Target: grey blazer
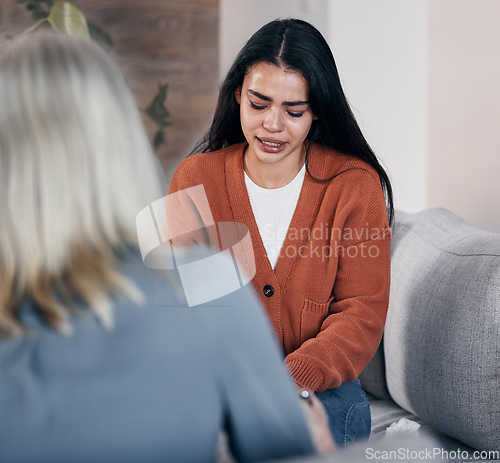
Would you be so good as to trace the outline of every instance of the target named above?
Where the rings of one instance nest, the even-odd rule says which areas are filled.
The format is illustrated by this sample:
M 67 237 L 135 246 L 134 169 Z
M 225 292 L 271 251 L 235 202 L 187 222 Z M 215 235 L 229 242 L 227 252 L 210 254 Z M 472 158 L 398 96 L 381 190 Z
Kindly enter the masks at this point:
M 74 334 L 65 336 L 46 327 L 37 316 L 36 307 L 27 299 L 19 309 L 20 319 L 31 332 L 30 336 L 16 339 L 0 339 L 0 461 L 10 462 L 166 462 L 214 462 L 219 432 L 226 429 L 231 450 L 239 461 L 256 461 L 314 452 L 312 441 L 294 388 L 284 370 L 282 359 L 272 335 L 272 329 L 250 285 L 217 300 L 190 308 L 176 296 L 180 286 L 155 271 L 146 268 L 138 256 L 128 256 L 123 262 L 123 273 L 135 282 L 147 298 L 146 307 L 139 307 L 123 297 L 114 299 L 115 328 L 107 332 L 87 308 L 81 307 L 73 319 Z

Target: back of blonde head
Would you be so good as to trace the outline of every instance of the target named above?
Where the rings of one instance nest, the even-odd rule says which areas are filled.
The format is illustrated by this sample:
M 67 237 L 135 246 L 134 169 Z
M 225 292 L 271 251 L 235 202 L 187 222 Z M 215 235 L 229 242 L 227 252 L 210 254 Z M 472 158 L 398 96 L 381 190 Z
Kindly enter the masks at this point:
M 0 234 L 0 335 L 15 335 L 23 331 L 16 317 L 16 309 L 23 298 L 30 297 L 35 301 L 46 323 L 63 330 L 67 317 L 69 300 L 77 294 L 91 307 L 107 326 L 112 323 L 110 294 L 117 290 L 139 298 L 131 283 L 124 280 L 116 269 L 115 251 L 126 243 L 135 243 L 135 215 L 147 204 L 161 195 L 153 156 L 137 107 L 122 75 L 103 51 L 95 44 L 56 34 L 39 34 L 16 39 L 0 47 L 0 187 L 1 207 Z

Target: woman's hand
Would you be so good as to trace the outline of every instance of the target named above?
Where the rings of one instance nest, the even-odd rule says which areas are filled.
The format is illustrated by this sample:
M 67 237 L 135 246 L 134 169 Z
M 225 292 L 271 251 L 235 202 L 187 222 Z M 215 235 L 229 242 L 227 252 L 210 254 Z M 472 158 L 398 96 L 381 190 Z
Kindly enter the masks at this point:
M 313 392 L 304 389 L 297 385 L 298 391 L 301 398 L 302 407 L 306 416 L 316 450 L 320 453 L 325 453 L 333 451 L 336 448 L 330 432 L 328 424 L 328 417 L 322 404 Z

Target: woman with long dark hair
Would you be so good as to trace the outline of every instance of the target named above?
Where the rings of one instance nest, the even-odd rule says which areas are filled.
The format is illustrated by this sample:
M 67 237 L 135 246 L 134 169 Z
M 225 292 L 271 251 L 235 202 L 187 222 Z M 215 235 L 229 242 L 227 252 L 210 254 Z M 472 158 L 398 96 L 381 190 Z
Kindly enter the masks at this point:
M 240 52 L 222 84 L 212 126 L 190 156 L 179 165 L 171 181 L 170 192 L 176 192 L 200 184 L 204 187 L 214 222 L 243 222 L 249 229 L 255 254 L 256 272 L 253 283 L 265 306 L 283 350 L 291 376 L 300 388 L 316 392 L 329 414 L 331 432 L 340 447 L 370 433 L 370 415 L 368 403 L 357 378 L 374 353 L 381 339 L 388 304 L 390 269 L 390 225 L 393 215 L 393 197 L 389 179 L 360 130 L 343 92 L 333 56 L 323 36 L 311 24 L 295 19 L 281 19 L 270 22 L 254 34 Z M 203 227 L 207 213 L 193 200 Z M 207 241 L 216 245 L 217 241 L 212 234 Z M 186 214 L 178 227 L 186 226 Z

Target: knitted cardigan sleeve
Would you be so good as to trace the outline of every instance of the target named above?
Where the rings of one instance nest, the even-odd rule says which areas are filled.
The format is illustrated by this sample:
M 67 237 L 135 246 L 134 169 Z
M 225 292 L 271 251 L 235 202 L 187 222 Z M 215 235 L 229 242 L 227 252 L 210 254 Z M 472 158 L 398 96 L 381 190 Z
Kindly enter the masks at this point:
M 388 222 L 385 202 L 378 177 L 373 172 L 361 169 L 349 172 L 349 182 L 345 184 L 344 191 L 335 207 L 332 229 L 341 231 L 329 242 L 336 255 L 331 258 L 335 266 L 333 286 L 329 301 L 328 313 L 317 334 L 304 342 L 299 348 L 287 355 L 285 361 L 294 379 L 300 386 L 317 391 L 339 386 L 342 382 L 355 380 L 374 354 L 381 339 L 388 306 L 390 274 L 390 247 L 391 233 Z

